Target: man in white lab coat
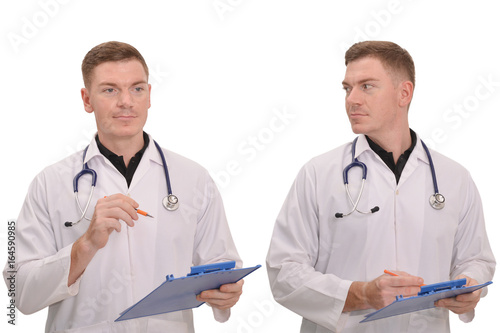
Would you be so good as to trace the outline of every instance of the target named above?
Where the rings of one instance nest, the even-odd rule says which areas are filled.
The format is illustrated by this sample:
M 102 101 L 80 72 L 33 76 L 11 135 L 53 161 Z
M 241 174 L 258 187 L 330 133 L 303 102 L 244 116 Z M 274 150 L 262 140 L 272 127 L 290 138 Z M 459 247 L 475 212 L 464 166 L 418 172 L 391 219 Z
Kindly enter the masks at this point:
M 23 313 L 29 314 L 49 306 L 46 332 L 194 332 L 192 312 L 188 310 L 113 323 L 120 313 L 141 299 L 164 281 L 166 275 L 183 276 L 190 272 L 190 266 L 233 260 L 241 264 L 228 227 L 221 198 L 207 171 L 197 164 L 168 150 L 162 149 L 171 179 L 172 190 L 179 200 L 179 208 L 173 212 L 163 208 L 162 199 L 168 195 L 162 158 L 152 138 L 143 131 L 150 105 L 151 86 L 148 82 L 148 68 L 142 56 L 133 46 L 118 42 L 107 42 L 93 48 L 83 60 L 82 69 L 85 87 L 81 91 L 84 107 L 87 113 L 94 113 L 98 132 L 85 151 L 81 151 L 43 170 L 32 183 L 16 225 L 16 306 Z M 242 291 L 242 281 L 234 284 L 223 285 L 220 289 L 203 291 L 197 299 L 206 302 L 213 308 L 215 319 L 222 322 L 229 318 L 231 307 L 237 302 Z M 97 172 L 97 184 L 84 219 L 78 222 L 82 215 L 74 198 L 73 179 L 83 168 L 84 163 Z M 85 174 L 78 182 L 80 204 L 84 207 L 90 195 L 91 177 Z M 138 215 L 137 208 L 147 212 L 150 216 Z M 4 272 L 5 279 L 13 269 L 7 266 Z
M 408 111 L 415 85 L 415 73 L 413 60 L 406 50 L 391 42 L 369 41 L 355 44 L 346 52 L 346 74 L 342 83 L 346 92 L 345 107 L 354 133 L 359 134 L 358 139 L 313 159 L 301 169 L 277 218 L 267 258 L 268 274 L 274 297 L 278 302 L 303 317 L 301 332 L 449 332 L 449 309 L 466 322 L 473 319 L 475 307 L 481 297 L 481 290 L 437 302 L 436 308 L 360 324 L 365 315 L 392 303 L 397 295 L 416 295 L 423 283 L 429 284 L 466 277 L 468 286 L 486 282 L 493 278 L 495 262 L 486 233 L 480 197 L 469 173 L 455 162 L 434 151 L 429 152 L 434 164 L 439 189 L 445 197 L 445 207 L 439 210 L 430 205 L 429 197 L 435 193 L 429 158 L 418 135 L 409 128 Z M 355 159 L 367 165 L 366 182 L 355 211 L 349 214 L 358 200 L 361 186 L 362 167 L 354 167 L 349 171 L 348 180 L 352 195 L 352 205 L 344 186 L 343 169 Z M 399 276 L 384 274 L 385 269 Z

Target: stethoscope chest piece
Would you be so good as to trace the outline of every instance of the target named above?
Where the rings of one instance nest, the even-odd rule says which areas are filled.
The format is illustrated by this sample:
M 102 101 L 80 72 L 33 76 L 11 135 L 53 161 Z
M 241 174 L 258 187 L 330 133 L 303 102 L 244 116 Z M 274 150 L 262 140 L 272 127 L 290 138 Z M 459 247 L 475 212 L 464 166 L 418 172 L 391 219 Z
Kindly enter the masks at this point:
M 168 210 L 170 211 L 174 211 L 178 209 L 179 204 L 179 200 L 178 199 L 175 195 L 171 194 L 170 194 L 164 198 L 162 202 L 164 207 Z
M 443 209 L 445 205 L 445 198 L 442 194 L 438 193 L 432 194 L 429 200 L 430 203 L 433 208 L 439 210 Z

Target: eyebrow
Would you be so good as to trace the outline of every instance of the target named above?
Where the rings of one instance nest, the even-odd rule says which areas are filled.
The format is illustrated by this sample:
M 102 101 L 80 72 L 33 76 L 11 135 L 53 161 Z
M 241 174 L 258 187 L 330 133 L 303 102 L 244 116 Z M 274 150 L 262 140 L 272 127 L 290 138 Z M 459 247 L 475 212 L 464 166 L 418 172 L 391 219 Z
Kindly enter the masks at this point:
M 374 78 L 372 78 L 368 77 L 370 78 L 366 78 L 359 81 L 355 82 L 355 84 L 363 84 L 367 82 L 374 81 L 378 82 L 379 81 L 381 80 Z M 344 86 L 350 86 L 350 84 L 348 84 L 344 79 L 342 82 L 343 87 Z
M 110 86 L 115 87 L 119 86 L 117 84 L 112 82 L 107 82 L 105 81 L 100 83 L 99 82 L 98 86 Z M 147 84 L 147 82 L 143 80 L 139 80 L 139 81 L 134 82 L 130 85 L 132 86 L 142 84 Z

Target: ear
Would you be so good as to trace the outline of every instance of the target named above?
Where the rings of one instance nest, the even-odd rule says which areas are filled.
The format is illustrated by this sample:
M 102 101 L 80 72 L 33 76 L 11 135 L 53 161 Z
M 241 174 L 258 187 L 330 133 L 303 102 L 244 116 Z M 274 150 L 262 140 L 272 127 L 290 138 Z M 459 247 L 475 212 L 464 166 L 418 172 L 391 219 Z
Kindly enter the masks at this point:
M 399 106 L 402 107 L 408 106 L 411 102 L 413 95 L 414 86 L 413 86 L 412 82 L 408 81 L 402 81 L 400 85 L 400 87 Z
M 90 96 L 89 92 L 86 88 L 82 88 L 81 91 L 81 95 L 84 106 L 84 108 L 86 112 L 91 113 L 94 111 L 92 106 L 90 102 Z

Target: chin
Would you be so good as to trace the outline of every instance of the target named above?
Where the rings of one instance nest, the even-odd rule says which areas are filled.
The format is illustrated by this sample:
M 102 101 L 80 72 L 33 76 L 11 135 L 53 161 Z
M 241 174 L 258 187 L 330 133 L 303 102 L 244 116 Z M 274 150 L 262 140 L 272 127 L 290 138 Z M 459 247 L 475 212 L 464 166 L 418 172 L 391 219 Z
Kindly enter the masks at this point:
M 140 134 L 142 134 L 143 129 L 139 126 L 125 126 L 121 128 L 118 128 L 115 132 L 117 136 L 134 136 Z
M 355 125 L 351 125 L 351 130 L 352 128 L 353 133 L 358 135 L 361 134 L 366 134 L 366 131 L 362 126 L 354 124 Z

